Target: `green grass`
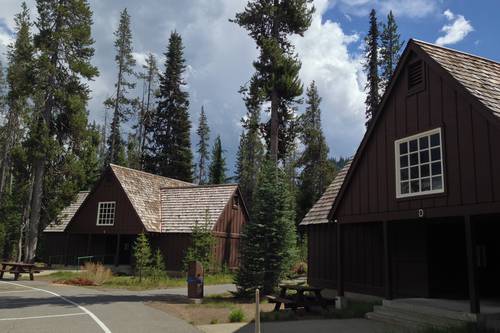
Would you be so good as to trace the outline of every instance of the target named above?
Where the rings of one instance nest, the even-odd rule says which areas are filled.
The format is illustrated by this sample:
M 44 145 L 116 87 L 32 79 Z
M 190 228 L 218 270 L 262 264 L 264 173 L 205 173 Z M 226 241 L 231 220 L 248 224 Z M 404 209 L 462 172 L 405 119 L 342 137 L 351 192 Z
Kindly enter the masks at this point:
M 232 309 L 229 315 L 229 321 L 232 323 L 239 322 L 243 322 L 245 319 L 245 315 L 242 309 L 238 308 Z
M 120 288 L 132 290 L 140 290 L 160 288 L 166 288 L 185 287 L 187 283 L 185 277 L 166 277 L 156 280 L 145 278 L 141 281 L 133 276 L 112 276 L 109 281 L 107 281 L 101 286 L 112 288 Z M 205 276 L 205 285 L 211 285 L 231 283 L 233 282 L 233 277 L 231 274 L 223 273 L 210 275 Z M 80 272 L 71 272 L 59 271 L 48 275 L 43 279 L 47 279 L 53 282 L 64 280 L 69 280 L 81 277 L 84 274 Z

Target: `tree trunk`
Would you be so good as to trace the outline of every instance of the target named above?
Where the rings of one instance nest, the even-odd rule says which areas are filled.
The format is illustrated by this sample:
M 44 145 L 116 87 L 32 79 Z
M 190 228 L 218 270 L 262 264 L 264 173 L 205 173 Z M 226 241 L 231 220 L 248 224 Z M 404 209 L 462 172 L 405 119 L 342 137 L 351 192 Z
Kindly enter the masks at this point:
M 19 262 L 22 260 L 23 248 L 23 243 L 24 245 L 23 239 L 26 239 L 26 231 L 29 224 L 29 220 L 31 204 L 33 191 L 33 174 L 32 174 L 29 181 L 28 185 L 29 189 L 28 196 L 24 206 L 22 219 L 20 225 L 18 244 L 17 262 Z
M 278 108 L 279 98 L 275 87 L 276 83 L 274 81 L 273 86 L 271 94 L 271 109 L 270 144 L 270 156 L 273 161 L 277 162 L 278 158 L 279 142 L 279 129 Z M 277 12 L 279 7 L 279 0 L 274 0 L 274 11 L 272 32 L 272 36 L 277 42 L 279 35 L 279 25 Z M 276 64 L 272 64 L 273 69 Z
M 29 223 L 27 227 L 27 250 L 24 257 L 26 262 L 31 262 L 35 259 L 38 237 L 38 232 L 40 220 L 43 189 L 43 180 L 45 172 L 45 163 L 43 159 L 36 159 L 34 163 L 33 170 L 34 177 L 33 181 L 31 206 Z

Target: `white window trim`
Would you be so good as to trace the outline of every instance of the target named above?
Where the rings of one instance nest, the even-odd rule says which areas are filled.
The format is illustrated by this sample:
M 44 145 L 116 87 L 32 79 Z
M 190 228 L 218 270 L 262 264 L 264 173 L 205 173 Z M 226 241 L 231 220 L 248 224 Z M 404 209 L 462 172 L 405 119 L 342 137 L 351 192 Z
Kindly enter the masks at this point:
M 396 197 L 397 199 L 421 196 L 434 194 L 445 193 L 445 175 L 443 161 L 444 157 L 443 150 L 443 139 L 441 127 L 424 132 L 418 133 L 414 135 L 399 139 L 394 142 L 395 161 Z M 440 145 L 439 145 L 441 157 L 440 161 L 441 165 L 441 169 L 442 185 L 441 189 L 425 191 L 424 192 L 420 191 L 416 193 L 411 193 L 411 191 L 406 194 L 401 194 L 400 163 L 400 159 L 399 144 L 403 142 L 408 142 L 415 139 L 418 139 L 425 136 L 429 136 L 438 133 L 440 137 Z M 419 161 L 418 165 L 420 166 L 420 153 L 419 156 Z
M 114 226 L 114 223 L 116 215 L 116 201 L 104 201 L 102 202 L 98 202 L 98 210 L 96 220 L 96 225 L 105 227 L 108 226 Z M 103 224 L 105 223 L 99 223 L 99 220 L 101 208 L 101 204 L 114 204 L 114 210 L 113 223 L 109 223 Z

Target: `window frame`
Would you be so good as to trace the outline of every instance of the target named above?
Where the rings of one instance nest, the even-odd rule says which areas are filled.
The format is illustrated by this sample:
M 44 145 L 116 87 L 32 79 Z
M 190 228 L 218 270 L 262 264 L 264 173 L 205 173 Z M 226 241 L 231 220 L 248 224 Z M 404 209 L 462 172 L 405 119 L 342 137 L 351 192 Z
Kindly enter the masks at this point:
M 104 226 L 102 227 L 110 226 L 114 226 L 115 219 L 116 215 L 116 201 L 101 201 L 103 202 L 98 202 L 98 208 L 96 222 L 96 226 Z M 113 216 L 112 223 L 100 223 L 100 216 L 102 205 L 106 205 L 113 204 Z
M 400 199 L 437 194 L 445 193 L 445 181 L 444 158 L 442 127 L 438 127 L 430 130 L 399 139 L 394 141 L 395 165 L 395 178 L 396 182 L 395 186 L 396 194 L 396 199 Z M 411 192 L 411 179 L 410 170 L 411 166 L 409 160 L 408 169 L 408 180 L 410 188 L 408 193 L 401 193 L 401 173 L 400 158 L 401 156 L 399 147 L 401 143 L 406 142 L 409 150 L 409 142 L 416 139 L 418 143 L 422 137 L 429 137 L 429 142 L 428 140 L 429 162 L 420 163 L 420 142 L 417 147 L 418 159 L 418 163 L 414 166 L 418 166 L 418 170 L 419 174 L 418 178 L 419 184 L 419 192 Z M 439 159 L 441 171 L 440 175 L 442 182 L 440 189 L 433 189 L 425 191 L 420 190 L 422 186 L 421 179 L 424 178 L 429 178 L 429 181 L 432 185 L 432 169 L 431 148 L 434 148 L 439 146 L 440 152 L 440 159 Z M 430 135 L 439 134 L 439 145 L 434 147 L 430 147 Z M 422 164 L 426 164 L 429 165 L 429 177 L 422 177 L 420 173 Z M 408 158 L 411 151 L 407 151 Z

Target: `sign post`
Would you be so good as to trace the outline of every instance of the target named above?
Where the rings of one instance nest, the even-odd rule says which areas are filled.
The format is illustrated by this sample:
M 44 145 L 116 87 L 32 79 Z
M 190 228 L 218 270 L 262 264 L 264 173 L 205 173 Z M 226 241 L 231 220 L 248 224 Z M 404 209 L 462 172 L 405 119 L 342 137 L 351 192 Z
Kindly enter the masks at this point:
M 195 299 L 202 299 L 204 294 L 204 276 L 203 267 L 201 263 L 197 261 L 193 261 L 188 264 L 188 277 L 187 281 L 188 285 L 188 298 Z
M 259 289 L 256 289 L 255 294 L 256 305 L 255 322 L 255 333 L 260 333 L 260 293 Z

